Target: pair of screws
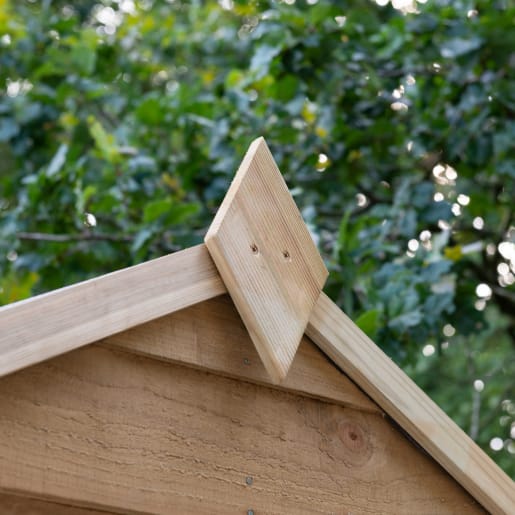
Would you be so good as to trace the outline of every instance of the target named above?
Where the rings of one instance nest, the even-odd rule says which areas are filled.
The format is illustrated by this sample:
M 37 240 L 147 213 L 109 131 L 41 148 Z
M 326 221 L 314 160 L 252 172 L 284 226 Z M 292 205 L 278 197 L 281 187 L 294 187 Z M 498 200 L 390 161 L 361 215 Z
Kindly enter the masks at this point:
M 251 250 L 253 253 L 254 254 L 258 254 L 259 252 L 259 250 L 256 244 L 254 243 L 253 242 L 250 246 Z M 289 260 L 291 256 L 288 250 L 284 250 L 282 253 L 284 259 Z
M 253 482 L 253 478 L 249 476 L 245 479 L 246 484 L 250 486 Z M 247 515 L 255 515 L 253 509 L 249 509 L 248 511 L 247 509 Z

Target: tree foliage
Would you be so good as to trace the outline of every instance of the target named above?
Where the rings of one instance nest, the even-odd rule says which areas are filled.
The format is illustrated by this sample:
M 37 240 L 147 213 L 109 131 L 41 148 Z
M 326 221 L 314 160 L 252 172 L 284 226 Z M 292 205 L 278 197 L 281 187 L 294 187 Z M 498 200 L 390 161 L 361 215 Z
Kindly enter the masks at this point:
M 251 139 L 264 134 L 330 269 L 327 293 L 513 476 L 515 472 L 515 230 L 512 210 L 515 193 L 513 47 L 514 6 L 503 0 L 432 0 L 403 11 L 366 0 L 328 1 L 195 1 L 125 0 L 32 2 L 0 0 L 0 302 L 7 303 L 161 255 L 200 242 Z

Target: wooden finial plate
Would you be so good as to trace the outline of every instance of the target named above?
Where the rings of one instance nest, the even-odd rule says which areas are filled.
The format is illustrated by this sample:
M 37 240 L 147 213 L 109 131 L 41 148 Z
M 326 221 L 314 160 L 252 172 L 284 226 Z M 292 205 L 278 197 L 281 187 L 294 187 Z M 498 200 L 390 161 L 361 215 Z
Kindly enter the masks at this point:
M 259 138 L 252 143 L 205 238 L 206 245 L 217 267 L 268 372 L 274 381 L 279 382 L 285 378 L 307 324 L 310 315 L 324 285 L 328 272 L 263 138 Z

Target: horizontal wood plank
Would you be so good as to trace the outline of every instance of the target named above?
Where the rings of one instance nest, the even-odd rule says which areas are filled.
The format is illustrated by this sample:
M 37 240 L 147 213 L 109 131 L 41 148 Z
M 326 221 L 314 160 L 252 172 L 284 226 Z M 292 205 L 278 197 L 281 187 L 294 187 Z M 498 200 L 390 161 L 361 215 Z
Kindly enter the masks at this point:
M 480 506 L 430 458 L 418 450 L 379 414 L 368 413 L 119 351 L 94 344 L 0 379 L 0 490 L 23 492 L 28 496 L 67 500 L 72 504 L 89 505 L 93 508 L 124 512 L 138 511 L 161 514 L 222 514 L 231 513 L 282 514 L 352 513 L 361 514 L 482 514 Z
M 181 363 L 236 378 L 268 385 L 272 384 L 244 325 L 229 296 L 223 295 L 109 337 L 103 341 L 107 345 L 159 359 Z M 325 357 L 325 355 L 304 336 L 287 376 L 279 388 L 372 412 L 380 412 L 379 408 Z
M 134 326 L 224 293 L 226 290 L 204 244 L 183 251 L 64 288 L 0 308 L 0 377 L 12 372 Z
M 515 483 L 400 369 L 323 293 L 312 313 L 307 332 L 311 339 L 382 408 L 420 445 L 432 456 L 491 513 L 509 515 L 515 514 Z

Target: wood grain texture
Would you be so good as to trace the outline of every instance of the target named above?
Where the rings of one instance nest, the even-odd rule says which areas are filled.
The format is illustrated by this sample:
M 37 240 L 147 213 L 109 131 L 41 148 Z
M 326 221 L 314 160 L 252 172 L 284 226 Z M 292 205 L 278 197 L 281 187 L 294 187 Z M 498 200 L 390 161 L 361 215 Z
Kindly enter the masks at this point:
M 103 340 L 104 344 L 159 359 L 172 361 L 248 381 L 271 385 L 270 379 L 244 326 L 229 296 L 225 295 L 198 304 L 115 335 Z M 292 392 L 315 397 L 365 411 L 380 412 L 379 408 L 323 355 L 307 337 L 303 337 L 287 377 L 280 387 Z
M 205 242 L 214 261 L 267 370 L 274 381 L 279 382 L 285 378 L 307 324 L 309 316 L 326 280 L 328 273 L 283 179 L 263 138 L 259 138 L 252 143 L 205 238 Z
M 220 294 L 226 290 L 204 244 L 180 252 L 51 292 L 0 308 L 0 376 L 74 349 L 102 338 Z
M 108 515 L 114 512 L 101 511 L 73 506 L 66 504 L 62 504 L 46 501 L 13 495 L 0 493 L 0 513 L 3 515 Z
M 224 514 L 228 513 L 285 514 L 349 513 L 356 514 L 475 514 L 483 511 L 458 484 L 430 458 L 418 450 L 379 414 L 367 413 L 188 368 L 92 345 L 0 379 L 0 488 L 41 498 L 45 496 L 95 508 L 129 513 L 133 511 L 163 514 Z
M 307 331 L 312 340 L 416 441 L 489 511 L 494 514 L 514 515 L 515 511 L 515 483 L 401 370 L 323 293 L 311 315 Z

